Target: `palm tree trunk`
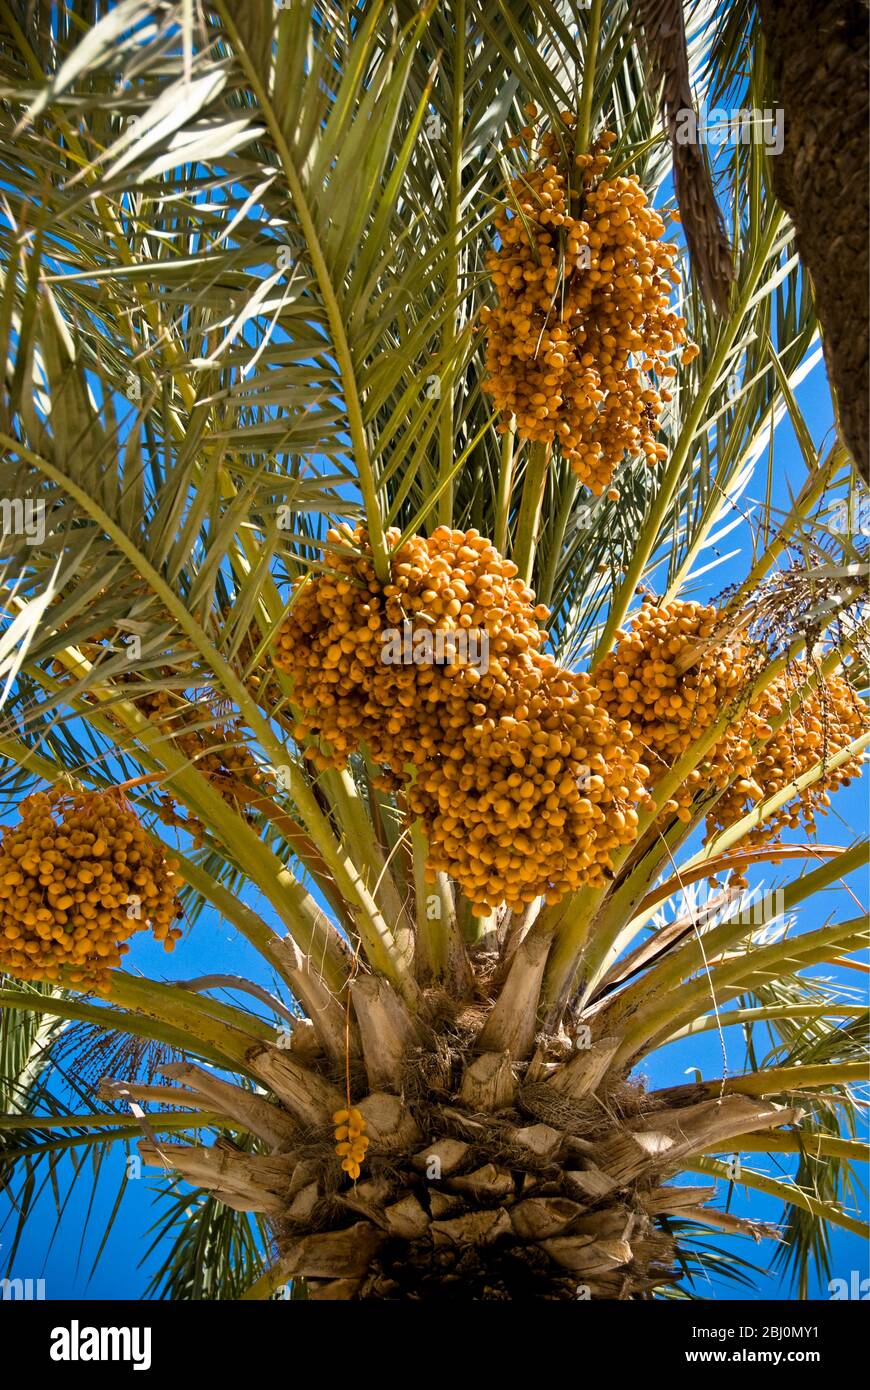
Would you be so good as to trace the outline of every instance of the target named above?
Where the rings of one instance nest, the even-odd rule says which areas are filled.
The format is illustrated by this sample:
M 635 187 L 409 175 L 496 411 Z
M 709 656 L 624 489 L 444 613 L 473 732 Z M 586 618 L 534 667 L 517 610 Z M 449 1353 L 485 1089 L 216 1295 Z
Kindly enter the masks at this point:
M 794 221 L 800 258 L 812 277 L 823 336 L 829 377 L 837 394 L 841 433 L 864 477 L 868 479 L 868 275 L 870 271 L 868 248 L 868 123 L 868 6 L 865 0 L 757 0 L 776 99 L 784 112 L 783 152 L 772 160 L 774 191 Z
M 339 1300 L 637 1299 L 678 1278 L 676 1246 L 666 1216 L 761 1237 L 772 1234 L 769 1227 L 705 1209 L 717 1189 L 666 1185 L 667 1178 L 691 1169 L 699 1154 L 728 1151 L 734 1138 L 793 1124 L 802 1113 L 757 1095 L 727 1094 L 725 1080 L 648 1095 L 611 1066 L 619 1040 L 607 1037 L 582 1050 L 568 1040 L 537 1047 L 531 1060 L 513 1064 L 510 1053 L 481 1050 L 482 1036 L 459 1045 L 456 1018 L 446 1032 L 412 1021 L 387 983 L 370 974 L 358 978 L 352 996 L 360 1031 L 361 1059 L 354 1059 L 354 1075 L 362 1088 L 375 1087 L 358 1104 L 371 1144 L 361 1182 L 348 1183 L 339 1168 L 329 1113 L 342 1105 L 333 1064 L 324 1056 L 304 1066 L 292 1052 L 267 1046 L 250 1051 L 248 1063 L 279 1099 L 277 1105 L 183 1063 L 163 1070 L 188 1085 L 165 1092 L 186 1106 L 203 1098 L 262 1138 L 266 1152 L 245 1152 L 224 1136 L 208 1147 L 143 1140 L 138 1149 L 145 1162 L 175 1171 L 231 1209 L 261 1213 L 271 1224 L 279 1254 L 264 1293 L 289 1279 L 305 1281 L 310 1299 Z M 503 1020 L 493 1009 L 489 1016 L 497 1033 Z M 791 1076 L 777 1074 L 773 1084 L 787 1086 Z

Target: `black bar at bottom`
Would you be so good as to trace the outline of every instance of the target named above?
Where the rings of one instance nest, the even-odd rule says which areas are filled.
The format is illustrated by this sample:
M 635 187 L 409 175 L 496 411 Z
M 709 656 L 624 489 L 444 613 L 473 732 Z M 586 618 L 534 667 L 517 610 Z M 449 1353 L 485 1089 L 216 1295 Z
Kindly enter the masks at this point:
M 573 1364 L 575 1378 L 598 1376 L 609 1367 L 622 1378 L 632 1371 L 659 1375 L 682 1367 L 689 1380 L 761 1366 L 772 1378 L 804 1369 L 830 1371 L 854 1365 L 866 1335 L 865 1298 L 825 1302 L 705 1302 L 679 1301 L 567 1303 L 525 1302 L 519 1307 L 440 1301 L 433 1303 L 310 1303 L 26 1301 L 0 1299 L 0 1371 L 9 1368 L 13 1347 L 19 1347 L 28 1367 L 49 1378 L 108 1370 L 112 1374 L 215 1373 L 224 1380 L 233 1371 L 246 1371 L 253 1390 L 262 1375 L 271 1380 L 278 1368 L 312 1374 L 311 1357 L 323 1358 L 322 1368 L 332 1380 L 347 1355 L 360 1371 L 372 1353 L 371 1373 L 391 1384 L 412 1348 L 429 1373 L 482 1370 L 491 1376 L 504 1368 L 515 1383 L 526 1365 L 539 1381 L 558 1365 L 560 1381 Z

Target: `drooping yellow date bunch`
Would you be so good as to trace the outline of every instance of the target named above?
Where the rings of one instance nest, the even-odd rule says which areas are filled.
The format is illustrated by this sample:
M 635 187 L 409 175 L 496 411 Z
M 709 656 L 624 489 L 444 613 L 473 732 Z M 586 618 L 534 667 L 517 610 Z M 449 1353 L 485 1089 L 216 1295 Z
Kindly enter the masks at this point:
M 149 928 L 169 951 L 182 933 L 175 923 L 182 911 L 176 895 L 181 884 L 174 861 L 149 839 L 134 813 L 118 793 L 70 793 L 34 793 L 21 804 L 21 821 L 5 830 L 0 845 L 0 969 L 22 979 L 58 980 L 61 967 L 70 966 L 69 981 L 100 985 L 129 949 L 125 942 L 137 931 Z
M 740 639 L 710 645 L 721 622 L 715 607 L 677 600 L 661 605 L 647 597 L 634 617 L 630 628 L 616 631 L 616 645 L 595 670 L 595 681 L 604 706 L 615 719 L 628 720 L 650 766 L 652 787 L 704 730 L 714 724 L 735 703 L 746 684 L 749 652 Z M 687 778 L 686 784 L 659 808 L 665 816 L 672 812 L 688 823 L 693 795 L 701 784 L 726 787 L 736 771 L 741 778 L 750 778 L 753 768 L 748 729 L 732 729 L 726 758 L 719 743 Z
M 612 720 L 599 703 L 598 693 L 587 675 L 563 670 L 547 655 L 533 651 L 520 658 L 497 688 L 495 697 L 474 702 L 469 711 L 472 717 L 442 756 L 431 757 L 407 791 L 409 806 L 422 820 L 430 845 L 430 867 L 450 873 L 479 912 L 505 903 L 517 911 L 543 893 L 549 903 L 582 886 L 603 886 L 613 850 L 633 840 L 639 807 L 651 805 L 645 787 L 648 770 L 628 722 Z
M 628 724 L 616 725 L 597 704 L 597 693 L 587 677 L 566 672 L 540 650 L 545 638 L 536 620 L 548 616 L 508 562 L 479 533 L 440 527 L 428 538 L 413 536 L 395 554 L 387 584 L 376 578 L 365 531 L 333 530 L 328 541 L 348 549 L 334 560 L 336 571 L 305 581 L 275 650 L 274 663 L 294 678 L 294 699 L 302 712 L 298 735 L 316 735 L 329 747 L 309 750 L 317 767 L 340 765 L 362 745 L 389 771 L 393 788 L 404 787 L 411 813 L 421 817 L 430 840 L 430 869 L 451 872 L 473 903 L 484 909 L 506 902 L 517 907 L 544 892 L 553 898 L 585 882 L 598 882 L 610 864 L 610 850 L 631 839 L 647 772 Z
M 550 443 L 556 439 L 579 479 L 597 495 L 604 491 L 624 457 L 642 453 L 652 467 L 666 456 L 666 446 L 655 439 L 662 402 L 672 399 L 665 382 L 677 373 L 669 357 L 686 342 L 686 320 L 669 308 L 671 290 L 680 278 L 674 267 L 675 245 L 661 241 L 665 226 L 635 176 L 607 178 L 608 150 L 617 137 L 610 131 L 599 136 L 588 153 L 573 157 L 570 130 L 574 117 L 565 112 L 562 132 L 547 131 L 537 138 L 531 126 L 525 128 L 527 159 L 495 221 L 500 244 L 486 259 L 499 303 L 480 312 L 487 332 L 487 389 L 502 417 L 502 430 L 514 415 L 519 438 Z M 685 349 L 684 361 L 698 352 L 693 344 Z
M 354 1182 L 359 1177 L 370 1141 L 365 1134 L 365 1119 L 360 1110 L 353 1106 L 337 1110 L 332 1117 L 335 1128 L 336 1152 L 341 1159 L 341 1167 Z
M 754 677 L 752 646 L 740 636 L 716 637 L 725 631 L 723 616 L 715 607 L 676 600 L 663 605 L 645 599 L 629 630 L 617 632 L 617 645 L 599 666 L 594 676 L 604 704 L 614 718 L 628 720 L 651 768 L 651 789 L 699 736 L 732 710 L 734 715 L 717 741 L 671 799 L 659 806 L 663 816 L 675 813 L 684 822 L 692 820 L 691 799 L 704 785 L 724 792 L 707 816 L 710 833 L 734 824 L 755 804 L 785 790 L 820 760 L 832 757 L 870 727 L 868 711 L 843 675 L 826 676 L 789 711 L 790 699 L 814 674 L 806 663 L 794 662 L 771 685 L 748 701 L 741 698 Z M 789 799 L 783 807 L 747 836 L 747 843 L 767 843 L 784 828 L 815 827 L 815 815 L 829 805 L 830 793 L 858 774 L 861 757 L 852 757 Z
M 839 766 L 829 767 L 829 761 L 870 729 L 870 712 L 847 678 L 837 673 L 822 678 L 814 688 L 803 690 L 816 674 L 808 662 L 796 661 L 764 692 L 751 712 L 773 733 L 755 750 L 752 777 L 748 783 L 737 782 L 720 797 L 707 821 L 711 831 L 735 824 L 756 804 L 794 786 L 796 781 L 821 761 L 824 770 L 820 778 L 798 792 L 760 825 L 752 828 L 746 838 L 749 844 L 764 844 L 786 828 L 795 829 L 802 825 L 812 833 L 816 828 L 816 816 L 828 812 L 831 794 L 861 774 L 861 754 L 849 756 Z
M 348 547 L 347 553 L 333 556 L 334 572 L 300 582 L 297 600 L 278 640 L 273 662 L 295 678 L 294 697 L 304 713 L 297 732 L 317 735 L 330 745 L 329 750 L 308 750 L 317 767 L 341 766 L 364 742 L 376 760 L 404 779 L 409 762 L 420 766 L 433 751 L 439 751 L 450 728 L 464 728 L 470 694 L 493 689 L 503 674 L 504 663 L 523 650 L 540 648 L 546 638 L 535 620 L 549 615 L 544 607 L 534 608 L 532 592 L 517 578 L 517 568 L 475 531 L 458 532 L 442 526 L 429 538 L 413 535 L 393 557 L 389 583 L 382 584 L 376 577 L 366 532 L 343 526 L 328 533 L 328 543 Z M 424 632 L 432 633 L 432 651 L 413 661 L 415 639 L 420 650 Z M 463 642 L 468 660 L 449 660 Z M 477 647 L 484 632 L 487 646 L 485 662 Z M 388 546 L 397 544 L 399 532 L 387 532 Z

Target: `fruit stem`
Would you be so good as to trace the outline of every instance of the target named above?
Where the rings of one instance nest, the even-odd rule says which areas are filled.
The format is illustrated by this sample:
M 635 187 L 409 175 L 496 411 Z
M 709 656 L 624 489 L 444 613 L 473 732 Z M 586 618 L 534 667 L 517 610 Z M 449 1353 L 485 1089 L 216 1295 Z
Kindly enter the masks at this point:
M 519 514 L 517 524 L 512 557 L 518 568 L 520 578 L 527 584 L 531 583 L 550 453 L 550 444 L 538 440 L 530 444 Z
M 568 475 L 565 479 L 561 498 L 554 522 L 550 546 L 545 568 L 538 582 L 537 595 L 539 602 L 551 606 L 565 534 L 577 491 L 577 479 L 569 469 Z
M 123 793 L 136 787 L 142 785 L 165 778 L 168 774 L 164 771 L 158 771 L 141 775 L 130 779 L 109 789 Z
M 502 438 L 500 457 L 499 480 L 495 522 L 493 532 L 493 544 L 500 554 L 506 554 L 508 535 L 508 524 L 513 485 L 515 440 L 516 434 L 515 418 L 511 417 L 510 423 Z
M 448 189 L 448 247 L 445 291 L 448 306 L 443 335 L 444 361 L 452 367 L 456 349 L 459 308 L 459 250 L 462 234 L 461 214 L 466 20 L 465 0 L 456 0 L 452 7 L 454 14 L 455 47 L 451 120 L 451 150 Z M 437 505 L 438 524 L 451 526 L 453 513 L 453 483 L 448 481 L 454 462 L 455 427 L 453 378 L 451 373 L 443 389 L 439 430 L 439 480 L 444 486 Z
M 592 0 L 589 13 L 584 57 L 580 112 L 576 130 L 575 153 L 580 154 L 585 152 L 589 144 L 592 105 L 601 17 L 601 0 Z

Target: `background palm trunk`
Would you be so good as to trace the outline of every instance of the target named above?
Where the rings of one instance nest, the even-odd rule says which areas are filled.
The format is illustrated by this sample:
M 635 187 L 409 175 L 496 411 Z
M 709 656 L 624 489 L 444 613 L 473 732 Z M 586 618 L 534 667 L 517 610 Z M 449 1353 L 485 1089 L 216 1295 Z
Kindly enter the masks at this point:
M 864 477 L 868 478 L 868 291 L 868 185 L 870 181 L 868 158 L 868 5 L 862 0 L 759 0 L 758 4 L 776 99 L 784 111 L 784 145 L 781 155 L 772 161 L 775 192 L 794 220 L 800 257 L 812 276 L 829 374 L 837 393 L 842 434 Z

